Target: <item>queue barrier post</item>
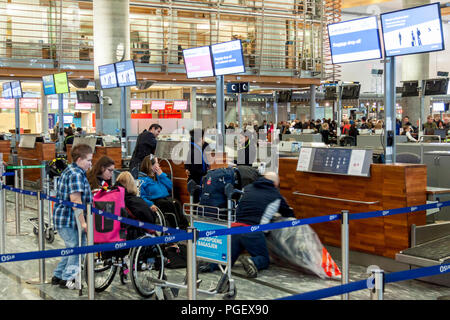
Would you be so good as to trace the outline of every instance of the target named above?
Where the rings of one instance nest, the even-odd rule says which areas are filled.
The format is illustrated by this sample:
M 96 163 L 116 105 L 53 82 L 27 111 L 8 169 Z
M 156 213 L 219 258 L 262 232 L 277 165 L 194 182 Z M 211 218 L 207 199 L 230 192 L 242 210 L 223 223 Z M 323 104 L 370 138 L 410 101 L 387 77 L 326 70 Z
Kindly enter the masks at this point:
M 372 270 L 372 274 L 371 278 L 374 279 L 374 285 L 370 292 L 370 296 L 371 300 L 383 300 L 384 290 L 384 271 L 380 269 L 374 269 L 376 270 Z
M 342 210 L 341 227 L 341 245 L 342 263 L 342 267 L 341 284 L 343 285 L 348 284 L 349 280 L 349 210 Z M 341 295 L 341 300 L 349 300 L 349 295 L 350 294 L 346 293 Z
M 41 193 L 37 191 L 37 198 L 38 220 L 38 245 L 39 251 L 44 251 L 45 249 L 45 244 L 44 240 L 45 236 L 44 225 L 43 202 L 41 198 Z M 46 259 L 43 258 L 39 259 L 39 283 L 43 284 L 45 281 L 45 260 Z
M 21 159 L 19 164 L 22 168 L 19 170 L 20 174 L 20 187 L 23 191 L 24 189 L 24 173 L 23 164 L 23 160 Z M 25 208 L 25 196 L 26 195 L 22 194 L 20 196 L 21 203 L 20 207 L 23 211 Z
M 95 296 L 95 291 L 94 268 L 94 254 L 89 252 L 86 256 L 87 262 L 87 274 L 88 296 L 88 300 L 94 300 Z M 94 223 L 92 209 L 92 204 L 88 203 L 86 207 L 87 211 L 86 215 L 87 223 L 87 245 L 90 246 L 94 245 Z
M 20 231 L 21 227 L 20 222 L 20 209 L 19 204 L 20 200 L 19 197 L 19 193 L 15 192 L 15 219 L 16 235 L 20 235 Z M 17 169 L 13 172 L 15 172 L 14 181 L 14 186 L 15 188 L 19 188 L 19 178 L 18 171 Z
M 188 300 L 196 300 L 197 292 L 197 287 L 196 280 L 197 276 L 196 257 L 196 250 L 197 232 L 196 228 L 188 227 L 187 232 L 193 234 L 193 238 L 188 240 L 187 249 L 187 288 Z
M 5 205 L 6 201 L 5 194 L 5 189 L 3 189 L 3 178 L 4 168 L 2 158 L 3 160 L 3 155 L 4 154 L 0 153 L 0 176 L 1 174 L 0 183 L 0 254 L 5 254 L 6 240 L 6 214 Z

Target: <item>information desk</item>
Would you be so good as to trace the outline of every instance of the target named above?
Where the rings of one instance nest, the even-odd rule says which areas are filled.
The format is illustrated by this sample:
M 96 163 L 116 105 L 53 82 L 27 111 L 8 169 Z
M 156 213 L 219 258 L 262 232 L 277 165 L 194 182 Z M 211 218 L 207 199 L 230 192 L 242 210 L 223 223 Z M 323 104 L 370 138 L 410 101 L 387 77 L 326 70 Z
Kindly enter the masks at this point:
M 3 161 L 8 162 L 10 153 L 11 153 L 11 141 L 9 140 L 0 140 L 0 153 L 4 154 L 3 155 Z
M 95 149 L 93 156 L 92 165 L 94 165 L 101 157 L 106 156 L 112 158 L 115 164 L 115 168 L 117 169 L 121 169 L 122 167 L 122 154 L 121 147 L 110 147 L 96 146 Z M 67 159 L 70 164 L 72 161 L 71 153 L 72 145 L 68 144 L 67 147 Z
M 341 213 L 341 210 L 347 210 L 351 213 L 356 213 L 398 208 L 426 204 L 427 169 L 425 165 L 417 164 L 371 164 L 369 177 L 303 172 L 297 171 L 298 158 L 279 158 L 280 191 L 294 211 L 297 218 L 307 218 Z M 353 250 L 386 257 L 394 259 L 396 253 L 410 247 L 410 231 L 412 223 L 418 226 L 426 224 L 426 212 L 418 212 L 350 221 L 350 249 Z M 333 222 L 321 223 L 310 225 L 318 234 L 323 243 L 337 247 L 341 247 L 341 224 L 338 220 Z
M 17 150 L 19 163 L 16 165 L 20 165 L 20 160 L 22 160 L 24 165 L 41 165 L 43 161 L 50 161 L 55 159 L 56 153 L 55 143 L 50 143 L 36 142 L 33 148 L 18 147 Z M 24 169 L 24 179 L 30 181 L 37 182 L 41 177 L 41 169 L 37 168 L 31 169 Z M 28 160 L 30 159 L 36 159 L 34 160 Z

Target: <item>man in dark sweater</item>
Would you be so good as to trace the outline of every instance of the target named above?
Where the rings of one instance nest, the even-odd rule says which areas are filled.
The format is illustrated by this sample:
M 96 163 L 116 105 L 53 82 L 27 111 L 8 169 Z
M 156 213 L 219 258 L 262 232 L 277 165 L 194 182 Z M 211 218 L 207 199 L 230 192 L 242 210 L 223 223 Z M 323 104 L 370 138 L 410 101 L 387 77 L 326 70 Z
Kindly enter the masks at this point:
M 156 149 L 157 141 L 156 139 L 161 132 L 162 128 L 159 124 L 152 124 L 147 132 L 145 129 L 138 137 L 136 143 L 135 149 L 134 149 L 130 163 L 130 173 L 133 168 L 137 167 L 139 171 L 140 164 L 146 156 L 150 154 L 154 154 Z
M 285 217 L 294 217 L 294 213 L 278 190 L 279 182 L 279 178 L 277 174 L 273 172 L 267 172 L 264 176 L 244 188 L 244 192 L 237 207 L 236 216 L 236 222 L 231 226 L 243 226 L 256 225 L 270 223 L 274 215 L 278 213 Z M 232 265 L 237 260 L 241 253 L 245 250 L 252 256 L 241 256 L 240 261 L 243 265 L 248 277 L 253 278 L 257 276 L 258 270 L 266 269 L 269 265 L 269 255 L 266 242 L 265 237 L 263 232 L 253 232 L 248 233 L 232 235 Z

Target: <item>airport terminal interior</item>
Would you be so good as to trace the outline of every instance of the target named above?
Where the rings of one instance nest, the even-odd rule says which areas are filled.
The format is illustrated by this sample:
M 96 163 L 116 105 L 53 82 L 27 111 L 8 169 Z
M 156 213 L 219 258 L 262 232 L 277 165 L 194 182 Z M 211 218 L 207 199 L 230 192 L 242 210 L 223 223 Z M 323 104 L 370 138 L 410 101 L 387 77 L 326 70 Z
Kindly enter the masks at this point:
M 3 158 L 0 204 L 0 300 L 273 300 L 287 298 L 338 300 L 450 300 L 450 291 L 450 21 L 450 2 L 419 0 L 139 0 L 0 0 L 0 153 Z M 193 228 L 200 231 L 251 227 L 239 222 L 240 200 L 245 197 L 244 186 L 275 172 L 279 180 L 278 191 L 293 211 L 292 226 L 261 231 L 270 257 L 269 267 L 258 269 L 248 246 L 231 268 L 231 234 L 188 241 L 171 242 L 170 237 L 185 234 L 177 214 L 158 209 L 157 226 L 168 228 L 149 232 L 143 239 L 162 237 L 159 244 L 75 255 L 82 260 L 75 284 L 77 290 L 65 290 L 66 283 L 52 283 L 54 272 L 67 247 L 54 222 L 55 207 L 61 206 L 62 175 L 74 160 L 72 150 L 83 143 L 93 150 L 92 166 L 107 156 L 113 185 L 124 171 L 132 173 L 139 195 L 151 209 L 142 187 L 141 173 L 132 170 L 138 153 L 153 154 L 160 161 L 154 174 L 166 173 L 170 185 L 166 194 Z M 202 176 L 233 169 L 233 196 L 222 186 L 224 202 L 220 206 L 204 201 L 209 179 L 196 191 L 190 184 L 188 150 L 201 149 L 189 134 L 201 128 L 208 147 L 201 151 Z M 88 235 L 97 244 L 113 243 L 120 249 L 120 241 L 95 241 L 108 219 L 97 210 L 114 210 L 99 201 L 84 216 L 95 217 L 95 223 L 88 223 Z M 333 288 L 373 278 L 377 285 L 381 273 L 383 289 L 367 287 L 342 294 Z M 417 271 L 417 275 L 394 281 L 396 274 L 405 271 Z M 156 139 L 156 148 L 142 142 L 149 133 Z M 55 252 L 48 257 L 23 254 L 44 251 Z M 220 264 L 219 270 L 205 272 L 210 263 Z M 183 262 L 181 267 L 169 266 L 177 257 Z M 318 297 L 315 293 L 328 288 L 331 294 Z M 169 250 L 176 248 L 177 256 L 169 258 Z

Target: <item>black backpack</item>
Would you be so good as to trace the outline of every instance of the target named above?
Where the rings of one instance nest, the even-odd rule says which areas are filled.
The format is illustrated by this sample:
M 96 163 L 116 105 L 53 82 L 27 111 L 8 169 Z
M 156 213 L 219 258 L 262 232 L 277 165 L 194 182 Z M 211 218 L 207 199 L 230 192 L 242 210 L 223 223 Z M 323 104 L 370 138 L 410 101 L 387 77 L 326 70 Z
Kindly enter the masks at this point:
M 236 168 L 231 167 L 229 168 L 221 168 L 208 171 L 206 175 L 202 179 L 200 200 L 199 204 L 209 206 L 221 208 L 226 208 L 227 204 L 227 198 L 225 194 L 225 186 L 230 183 L 235 187 L 240 188 L 239 174 Z
M 166 267 L 170 269 L 182 268 L 186 268 L 187 264 L 187 250 L 186 245 L 182 244 L 178 244 L 176 248 L 176 246 L 165 247 L 165 256 L 167 259 Z

